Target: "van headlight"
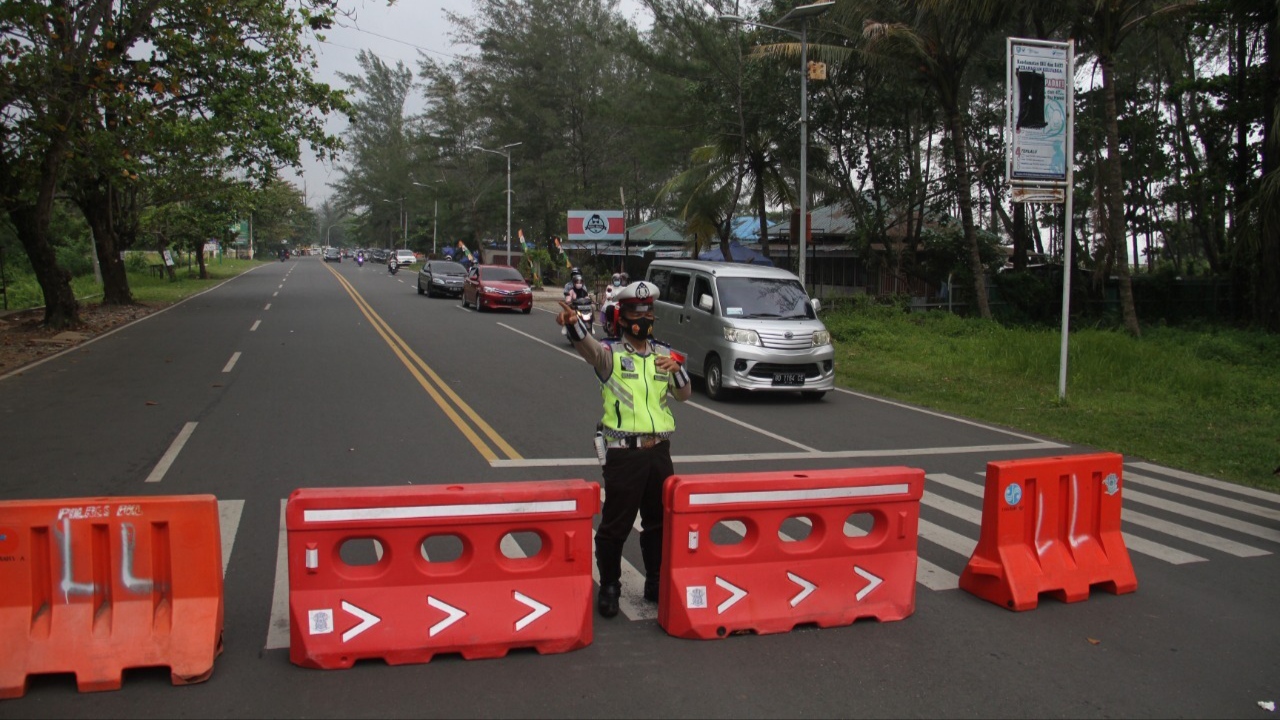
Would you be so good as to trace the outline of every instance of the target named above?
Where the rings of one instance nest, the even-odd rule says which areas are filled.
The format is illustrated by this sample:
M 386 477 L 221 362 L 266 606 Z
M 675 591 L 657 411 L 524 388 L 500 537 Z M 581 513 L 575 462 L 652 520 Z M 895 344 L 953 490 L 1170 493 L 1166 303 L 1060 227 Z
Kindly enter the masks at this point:
M 727 341 L 742 344 L 758 346 L 762 346 L 758 333 L 753 330 L 724 327 L 724 336 Z
M 829 345 L 831 344 L 831 340 L 829 331 L 825 330 L 814 331 L 812 342 L 812 347 L 817 347 Z

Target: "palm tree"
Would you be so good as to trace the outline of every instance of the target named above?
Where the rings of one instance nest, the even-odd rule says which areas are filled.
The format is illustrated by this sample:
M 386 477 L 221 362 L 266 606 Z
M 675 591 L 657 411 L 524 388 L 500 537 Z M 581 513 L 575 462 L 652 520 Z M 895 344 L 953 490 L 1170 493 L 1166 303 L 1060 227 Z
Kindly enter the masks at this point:
M 1116 55 L 1123 41 L 1147 19 L 1160 14 L 1190 10 L 1197 2 L 1185 0 L 1077 0 L 1073 9 L 1076 35 L 1081 38 L 1084 48 L 1095 55 L 1102 74 L 1107 157 L 1102 159 L 1105 218 L 1103 233 L 1106 254 L 1114 263 L 1114 268 L 1119 278 L 1119 290 L 1124 324 L 1127 332 L 1136 337 L 1141 334 L 1134 303 L 1126 240 L 1124 190 L 1118 116 L 1119 110 L 1116 88 Z
M 892 0 L 885 2 L 867 0 L 838 5 L 833 19 L 850 23 L 862 19 L 862 37 L 868 57 L 911 67 L 935 94 L 944 114 L 953 164 L 952 187 L 960 212 L 978 311 L 982 318 L 991 318 L 984 273 L 974 219 L 969 165 L 966 148 L 965 118 L 968 104 L 963 78 L 970 61 L 1009 11 L 1012 3 L 993 0 Z

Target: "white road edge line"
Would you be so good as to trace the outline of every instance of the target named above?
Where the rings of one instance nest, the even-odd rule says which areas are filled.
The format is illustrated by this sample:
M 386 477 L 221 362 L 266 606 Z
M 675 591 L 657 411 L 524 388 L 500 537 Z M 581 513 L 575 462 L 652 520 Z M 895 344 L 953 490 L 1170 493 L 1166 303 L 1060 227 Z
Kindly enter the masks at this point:
M 287 498 L 281 498 L 280 503 L 278 541 L 275 575 L 268 631 L 264 649 L 270 650 L 290 647 L 288 568 L 286 512 Z
M 235 351 L 228 362 L 224 367 L 221 372 L 224 373 L 229 373 L 233 368 L 237 362 L 241 355 L 241 351 Z
M 223 285 L 247 274 L 263 266 L 255 266 L 238 275 L 231 277 L 215 286 L 208 288 L 155 312 L 148 314 L 119 326 L 77 345 L 48 356 L 29 364 L 14 369 L 5 374 L 0 376 L 0 381 L 28 372 L 38 366 L 66 355 L 83 349 L 87 346 L 132 326 L 167 312 L 195 298 L 218 289 Z
M 144 482 L 151 483 L 161 481 L 197 426 L 198 422 L 187 422 Z
M 816 449 L 726 415 L 699 404 L 690 400 L 683 404 L 692 407 L 727 421 L 810 453 L 822 452 Z M 581 360 L 581 356 L 574 352 L 560 348 L 532 335 L 501 322 L 497 322 L 498 325 L 557 351 L 576 359 Z
M 725 454 L 693 455 L 677 455 L 672 458 L 674 463 L 714 463 L 809 460 L 889 457 L 893 458 L 938 455 L 1059 449 L 1064 446 L 1055 443 L 1043 442 L 1039 443 L 950 447 L 831 451 Z M 594 457 L 585 458 L 552 458 L 500 459 L 489 462 L 490 466 L 497 468 L 599 466 L 599 460 Z
M 1005 429 L 988 425 L 958 417 L 905 404 L 890 400 L 860 393 L 836 386 L 835 391 L 850 395 L 937 417 L 951 421 L 957 422 L 1039 443 L 1049 442 L 1043 439 L 1010 431 Z M 1069 446 L 1060 444 L 1053 444 L 1052 447 L 1064 448 Z
M 224 579 L 228 567 L 243 510 L 244 500 L 217 500 L 221 541 L 222 569 Z

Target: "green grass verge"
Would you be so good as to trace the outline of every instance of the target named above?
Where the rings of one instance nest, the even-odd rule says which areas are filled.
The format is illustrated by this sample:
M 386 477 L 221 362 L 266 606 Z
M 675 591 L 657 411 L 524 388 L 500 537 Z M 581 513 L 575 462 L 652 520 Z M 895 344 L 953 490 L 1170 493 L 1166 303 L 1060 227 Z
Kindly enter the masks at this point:
M 1147 327 L 1139 340 L 1119 332 L 1085 329 L 1070 334 L 1065 400 L 1058 399 L 1060 332 L 1012 328 L 938 312 L 908 314 L 890 307 L 861 307 L 823 315 L 835 341 L 837 381 L 845 387 L 1023 431 L 1048 438 L 1080 444 L 1247 485 L 1280 491 L 1280 420 L 1280 336 L 1229 329 L 1191 330 Z
M 129 285 L 135 301 L 147 304 L 168 304 L 182 299 L 237 275 L 252 267 L 273 261 L 224 258 L 210 261 L 207 266 L 209 279 L 198 279 L 198 266 L 193 263 L 189 269 L 185 264 L 175 267 L 174 280 L 169 280 L 167 276 L 158 276 L 146 269 L 128 271 Z M 8 299 L 8 310 L 18 310 L 44 306 L 43 292 L 32 275 L 22 275 L 9 281 L 6 288 Z M 75 295 L 83 304 L 100 301 L 102 294 L 102 285 L 91 275 L 73 277 L 72 288 Z

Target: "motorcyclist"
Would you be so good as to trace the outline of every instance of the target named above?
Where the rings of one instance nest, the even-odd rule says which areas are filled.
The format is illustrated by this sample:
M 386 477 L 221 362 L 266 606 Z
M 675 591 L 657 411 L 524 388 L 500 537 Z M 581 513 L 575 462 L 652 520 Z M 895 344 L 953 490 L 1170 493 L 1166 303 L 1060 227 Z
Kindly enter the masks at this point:
M 393 253 L 388 260 L 388 266 L 389 272 L 393 275 L 397 273 L 398 269 L 398 261 L 395 255 Z
M 613 297 L 627 284 L 625 280 L 626 274 L 621 272 L 612 274 L 610 283 L 605 289 L 605 298 L 601 305 L 601 321 L 607 336 L 613 338 L 617 337 L 616 323 L 613 318 L 615 302 Z
M 582 274 L 576 271 L 571 274 L 571 279 L 565 290 L 565 301 L 576 308 L 585 305 L 589 305 L 591 300 L 590 294 L 585 286 Z
M 362 249 L 357 252 L 356 258 L 357 264 L 362 267 L 365 257 Z
M 594 301 L 584 282 L 582 275 L 575 267 L 565 291 L 564 301 L 580 313 L 586 312 L 590 316 Z M 589 318 L 586 322 L 589 331 L 593 324 Z
M 564 294 L 568 296 L 574 284 L 573 277 L 581 277 L 582 274 L 579 268 L 575 266 L 570 269 L 570 280 L 564 286 Z

